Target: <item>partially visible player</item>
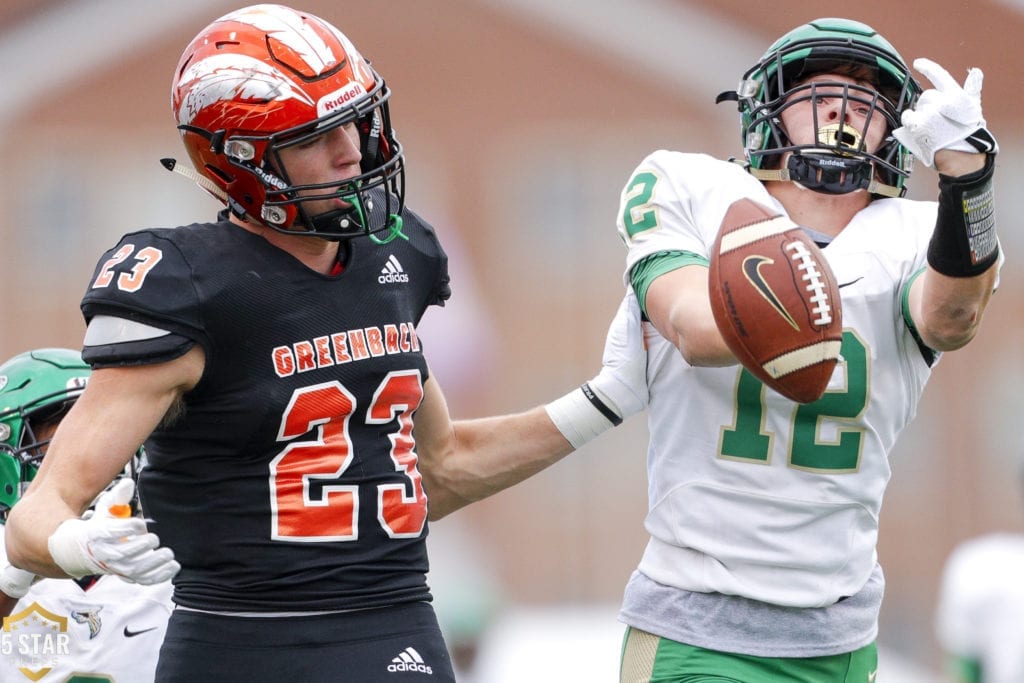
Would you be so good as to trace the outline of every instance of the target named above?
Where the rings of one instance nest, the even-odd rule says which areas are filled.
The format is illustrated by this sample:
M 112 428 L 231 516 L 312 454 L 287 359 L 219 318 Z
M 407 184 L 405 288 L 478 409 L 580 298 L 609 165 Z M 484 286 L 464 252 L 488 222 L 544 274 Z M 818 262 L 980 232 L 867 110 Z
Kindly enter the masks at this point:
M 77 579 L 39 579 L 33 574 L 9 565 L 3 547 L 6 517 L 36 474 L 56 427 L 81 393 L 91 372 L 77 351 L 58 348 L 42 348 L 19 354 L 0 365 L 0 611 L 9 634 L 32 633 L 32 624 L 51 616 L 65 620 L 66 649 L 58 648 L 48 653 L 41 640 L 35 649 L 31 640 L 14 641 L 0 656 L 0 681 L 29 681 L 27 675 L 48 667 L 45 680 L 62 681 L 112 681 L 118 683 L 143 683 L 153 680 L 157 656 L 172 608 L 170 581 L 151 585 L 134 584 L 112 575 L 87 576 Z M 134 459 L 131 468 L 116 482 L 117 491 L 110 490 L 101 497 L 91 514 L 110 514 L 110 507 L 129 496 L 133 485 L 129 478 L 136 468 Z
M 936 615 L 936 632 L 938 640 L 948 658 L 948 679 L 955 683 L 1019 683 L 1024 680 L 1024 533 L 994 532 L 965 541 L 954 549 L 947 561 L 941 584 Z

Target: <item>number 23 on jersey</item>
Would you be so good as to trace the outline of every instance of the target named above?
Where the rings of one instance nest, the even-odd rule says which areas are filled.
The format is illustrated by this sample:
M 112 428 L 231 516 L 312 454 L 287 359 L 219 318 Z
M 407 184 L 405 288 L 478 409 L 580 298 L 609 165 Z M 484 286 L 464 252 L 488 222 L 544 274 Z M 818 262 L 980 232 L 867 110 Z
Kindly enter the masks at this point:
M 295 390 L 282 418 L 278 441 L 289 441 L 316 429 L 317 439 L 290 443 L 270 464 L 272 539 L 302 542 L 348 541 L 359 538 L 358 519 L 361 502 L 359 486 L 340 483 L 323 484 L 318 497 L 311 495 L 317 480 L 339 482 L 356 457 L 349 431 L 350 422 L 356 412 L 356 399 L 340 382 L 333 381 Z M 390 457 L 395 469 L 407 478 L 409 482 L 377 485 L 377 521 L 390 538 L 415 538 L 422 532 L 427 515 L 427 501 L 417 464 L 412 417 L 423 398 L 422 378 L 418 370 L 389 372 L 380 383 L 365 416 L 366 424 L 398 423 L 396 432 L 390 435 Z

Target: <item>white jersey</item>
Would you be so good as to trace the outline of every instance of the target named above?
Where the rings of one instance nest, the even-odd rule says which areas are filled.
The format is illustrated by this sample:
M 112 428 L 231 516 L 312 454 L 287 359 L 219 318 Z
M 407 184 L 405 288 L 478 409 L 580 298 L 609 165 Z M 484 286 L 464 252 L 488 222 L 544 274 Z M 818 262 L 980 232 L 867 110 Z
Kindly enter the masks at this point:
M 36 582 L 5 619 L 0 644 L 0 680 L 4 683 L 27 683 L 31 680 L 82 683 L 100 681 L 118 683 L 143 683 L 154 680 L 157 658 L 172 608 L 170 582 L 149 586 L 130 583 L 106 574 L 85 590 L 77 582 L 67 579 L 43 579 Z M 6 563 L 3 540 L 4 527 L 0 524 L 0 561 Z
M 842 358 L 821 400 L 801 406 L 768 389 L 741 367 L 699 368 L 688 365 L 674 346 L 655 332 L 648 334 L 649 432 L 649 510 L 645 525 L 651 537 L 638 570 L 660 584 L 690 591 L 738 596 L 781 606 L 819 608 L 860 592 L 875 569 L 879 511 L 890 474 L 888 455 L 900 432 L 914 416 L 931 368 L 906 321 L 905 302 L 911 281 L 926 265 L 926 249 L 936 221 L 936 203 L 880 198 L 861 211 L 823 251 L 841 287 L 843 324 Z M 647 255 L 683 251 L 706 262 L 724 214 L 733 201 L 745 196 L 785 214 L 783 207 L 741 166 L 702 155 L 657 151 L 642 161 L 623 193 L 618 228 L 628 247 L 627 272 Z
M 950 654 L 979 663 L 984 683 L 1019 683 L 1024 680 L 1024 582 L 1024 535 L 1006 534 L 992 534 L 968 541 L 957 547 L 948 560 L 942 581 L 936 618 L 937 637 L 944 650 Z

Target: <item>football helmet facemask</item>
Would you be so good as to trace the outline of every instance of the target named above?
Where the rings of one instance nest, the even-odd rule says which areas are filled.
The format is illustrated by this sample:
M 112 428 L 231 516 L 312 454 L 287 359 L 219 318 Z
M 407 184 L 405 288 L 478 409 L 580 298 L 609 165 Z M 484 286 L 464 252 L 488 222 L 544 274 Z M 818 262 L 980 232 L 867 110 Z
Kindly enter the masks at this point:
M 0 518 L 5 519 L 8 512 L 35 476 L 43 456 L 43 448 L 49 441 L 37 438 L 34 428 L 43 424 L 56 422 L 66 413 L 84 388 L 91 370 L 76 351 L 53 348 L 30 351 L 17 355 L 0 366 Z
M 76 351 L 59 348 L 44 348 L 21 353 L 0 365 L 0 522 L 5 522 L 10 509 L 20 498 L 31 481 L 35 478 L 49 440 L 37 436 L 41 427 L 59 422 L 81 394 L 90 375 L 90 368 Z M 135 454 L 122 476 L 135 477 L 139 463 L 139 454 Z M 133 508 L 137 508 L 137 503 L 133 500 Z
M 922 90 L 896 49 L 872 28 L 857 21 L 825 17 L 797 27 L 776 41 L 753 67 L 744 74 L 737 90 L 720 94 L 716 101 L 738 101 L 744 151 L 750 172 L 761 180 L 791 180 L 813 190 L 836 195 L 865 189 L 875 195 L 896 197 L 905 194 L 905 182 L 912 170 L 912 156 L 891 134 L 900 124 L 901 112 L 913 106 Z M 815 121 L 816 141 L 810 144 L 794 144 L 780 119 L 783 111 L 794 104 L 821 97 L 842 98 L 839 121 L 844 121 L 847 110 L 867 110 L 862 128 Z M 887 130 L 880 148 L 872 152 L 866 148 L 866 132 L 874 116 L 883 116 Z M 846 74 L 868 75 L 871 87 L 822 80 L 806 83 L 812 75 L 833 73 Z M 780 168 L 785 157 L 786 168 Z
M 337 240 L 365 234 L 399 230 L 404 199 L 404 163 L 402 149 L 392 129 L 388 104 L 390 89 L 344 34 L 318 17 L 277 5 L 255 5 L 226 14 L 202 30 L 185 50 L 176 69 L 172 92 L 172 109 L 185 146 L 196 170 L 224 193 L 214 192 L 239 217 L 252 219 L 278 231 Z M 278 154 L 282 148 L 305 144 L 315 137 L 354 122 L 360 134 L 361 174 L 342 182 L 300 185 L 291 182 Z M 352 206 L 314 215 L 307 209 L 309 201 L 341 198 Z

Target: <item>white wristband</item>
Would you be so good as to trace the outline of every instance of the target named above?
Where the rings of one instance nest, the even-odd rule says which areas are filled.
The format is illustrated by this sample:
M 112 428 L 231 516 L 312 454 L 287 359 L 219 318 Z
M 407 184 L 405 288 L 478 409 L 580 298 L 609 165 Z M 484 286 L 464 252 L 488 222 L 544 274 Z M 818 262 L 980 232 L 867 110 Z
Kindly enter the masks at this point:
M 586 384 L 545 405 L 545 409 L 552 421 L 569 443 L 576 449 L 622 421 L 591 388 Z M 616 417 L 616 421 L 612 420 L 609 414 Z M 603 411 L 598 405 L 605 407 Z
M 31 572 L 17 568 L 7 563 L 0 572 L 0 591 L 12 598 L 19 599 L 25 596 L 36 578 L 35 574 Z

